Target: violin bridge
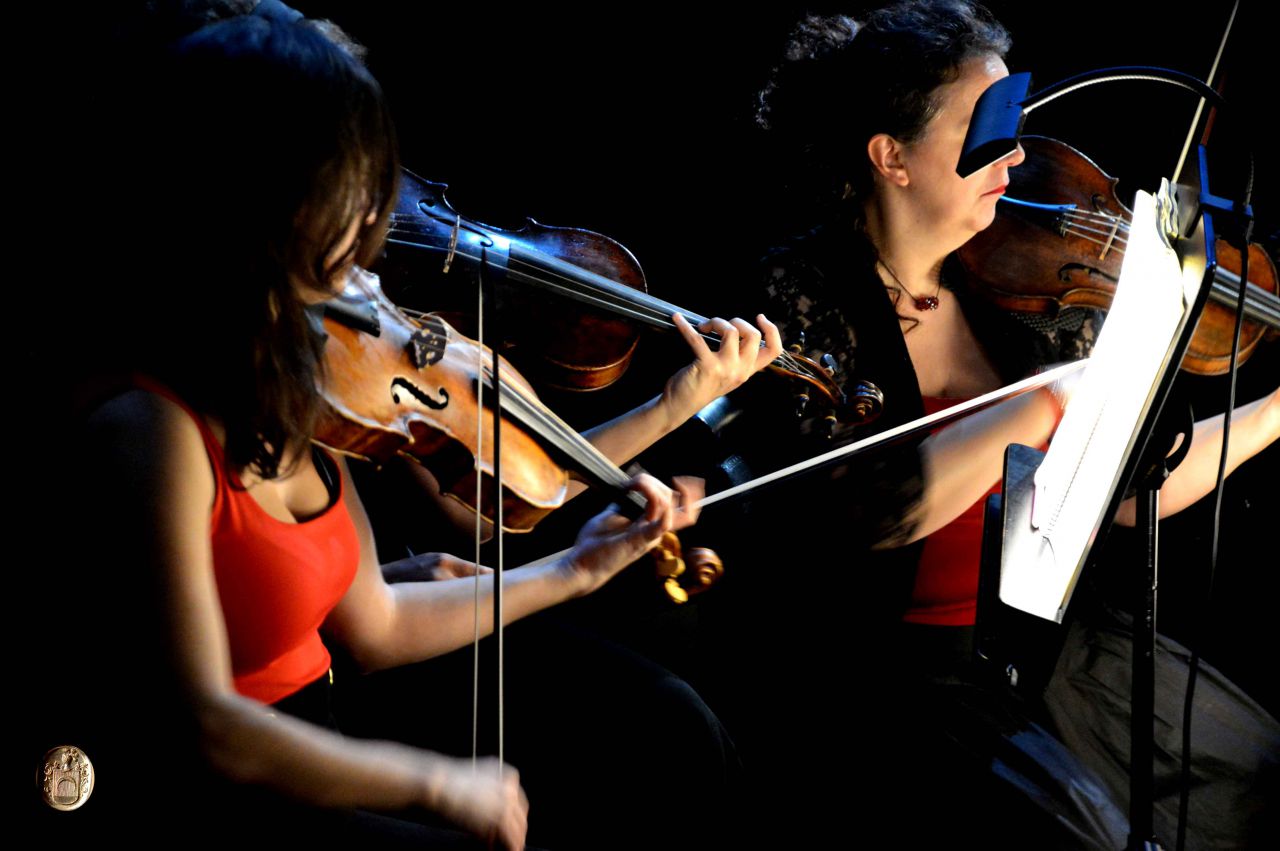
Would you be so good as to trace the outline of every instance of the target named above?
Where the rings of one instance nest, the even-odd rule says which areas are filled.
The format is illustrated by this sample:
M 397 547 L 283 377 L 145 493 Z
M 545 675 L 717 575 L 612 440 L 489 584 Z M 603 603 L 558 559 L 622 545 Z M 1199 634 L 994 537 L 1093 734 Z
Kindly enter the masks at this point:
M 457 215 L 451 232 L 449 246 L 444 262 L 442 272 L 446 274 L 449 272 L 453 261 L 456 255 L 456 251 L 459 238 L 461 220 L 460 215 Z
M 1119 217 L 1112 217 L 1112 227 L 1107 237 L 1102 246 L 1099 256 L 1099 260 L 1105 259 L 1113 244 L 1121 223 Z

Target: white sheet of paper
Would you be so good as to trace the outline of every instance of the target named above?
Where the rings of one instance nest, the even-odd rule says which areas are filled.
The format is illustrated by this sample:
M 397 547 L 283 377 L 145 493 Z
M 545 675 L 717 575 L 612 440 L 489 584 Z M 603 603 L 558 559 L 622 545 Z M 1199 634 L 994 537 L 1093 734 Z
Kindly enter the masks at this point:
M 1159 237 L 1157 197 L 1138 191 L 1133 207 L 1133 219 L 1116 295 L 1090 359 L 1046 456 L 1036 473 L 1030 528 L 1016 554 L 1006 552 L 999 593 L 1004 603 L 1043 618 L 1060 621 L 1089 549 L 1097 534 L 1127 457 L 1137 440 L 1139 428 L 1151 406 L 1158 380 L 1170 358 L 1200 285 L 1200 274 L 1189 268 L 1185 276 L 1175 252 Z

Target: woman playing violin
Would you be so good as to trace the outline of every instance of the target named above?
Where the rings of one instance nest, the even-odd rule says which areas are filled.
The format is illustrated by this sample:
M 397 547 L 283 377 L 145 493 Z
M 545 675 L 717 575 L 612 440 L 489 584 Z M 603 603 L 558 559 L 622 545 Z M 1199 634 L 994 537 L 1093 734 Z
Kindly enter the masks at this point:
M 1094 332 L 1093 317 L 1069 314 L 1051 342 L 1027 325 L 984 305 L 967 290 L 952 253 L 992 222 L 1012 169 L 1024 160 L 1021 148 L 965 179 L 957 176 L 956 165 L 975 101 L 990 84 L 1007 75 L 1008 34 L 985 9 L 960 0 L 899 3 L 870 13 L 861 22 L 845 16 L 809 16 L 800 23 L 760 100 L 759 122 L 800 158 L 821 198 L 822 226 L 771 259 L 766 288 L 788 341 L 804 332 L 807 346 L 834 357 L 844 375 L 874 381 L 886 392 L 886 409 L 881 428 L 1001 387 L 1038 366 L 1086 354 Z M 886 566 L 900 579 L 897 587 L 880 587 L 867 605 L 885 613 L 882 628 L 894 632 L 893 649 L 876 648 L 893 659 L 893 672 L 914 671 L 920 682 L 956 680 L 971 649 L 977 591 L 982 498 L 999 482 L 1004 448 L 1012 442 L 1042 446 L 1054 432 L 1065 397 L 1060 388 L 1018 397 L 936 433 L 899 464 L 908 509 L 878 532 Z M 1213 489 L 1220 449 L 1220 416 L 1197 424 L 1190 455 L 1162 490 L 1161 514 L 1174 513 Z M 1234 412 L 1229 471 L 1280 437 L 1280 396 L 1274 393 Z M 1132 525 L 1132 503 L 1125 504 L 1118 520 Z M 845 487 L 843 503 L 860 498 Z
M 323 817 L 320 810 L 423 810 L 503 848 L 523 847 L 527 807 L 515 770 L 489 759 L 479 765 L 395 744 L 344 739 L 333 730 L 327 704 L 330 659 L 321 634 L 370 670 L 402 665 L 460 647 L 474 635 L 472 581 L 385 584 L 368 524 L 344 463 L 309 442 L 321 411 L 322 342 L 308 318 L 308 308 L 338 293 L 354 264 L 368 265 L 380 250 L 398 173 L 392 126 L 378 85 L 362 66 L 308 23 L 251 16 L 214 24 L 179 41 L 158 71 L 150 134 L 135 137 L 151 180 L 149 202 L 165 201 L 178 174 L 192 202 L 186 214 L 160 219 L 152 265 L 141 271 L 118 339 L 136 378 L 93 410 L 84 447 L 94 472 L 92 501 L 103 538 L 129 568 L 121 577 L 84 576 L 78 590 L 105 619 L 103 600 L 119 601 L 117 641 L 110 641 L 111 689 L 127 692 L 146 717 L 94 708 L 97 723 L 118 723 L 100 773 L 110 806 L 143 805 L 159 783 L 178 782 L 163 804 L 179 826 L 331 839 L 348 831 L 384 838 L 416 835 L 417 828 L 367 815 Z M 643 517 L 631 522 L 607 511 L 586 524 L 570 554 L 543 566 L 511 571 L 504 580 L 506 615 L 510 621 L 597 588 L 656 543 L 663 532 L 693 523 L 692 485 L 677 483 L 678 494 L 642 475 L 631 484 L 648 501 Z M 667 394 L 677 400 L 742 380 L 753 371 L 760 336 L 743 332 L 750 366 L 730 375 L 709 351 Z M 490 631 L 492 575 L 481 577 L 480 630 Z M 260 792 L 258 820 L 250 829 L 237 822 Z M 232 803 L 235 819 L 202 821 Z

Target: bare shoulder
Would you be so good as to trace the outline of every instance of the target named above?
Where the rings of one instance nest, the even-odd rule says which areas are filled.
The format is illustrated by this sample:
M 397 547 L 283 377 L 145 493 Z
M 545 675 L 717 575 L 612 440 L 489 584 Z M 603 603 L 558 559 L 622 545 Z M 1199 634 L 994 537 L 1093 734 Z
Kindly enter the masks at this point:
M 156 393 L 141 389 L 132 389 L 111 398 L 95 409 L 88 418 L 89 433 L 98 437 L 118 433 L 156 432 L 177 427 L 182 423 L 196 431 L 195 424 L 187 413 L 175 402 Z
M 135 388 L 112 398 L 97 408 L 89 417 L 86 424 L 86 449 L 90 464 L 112 475 L 115 486 L 161 486 L 167 481 L 170 486 L 177 480 L 200 493 L 212 494 L 213 480 L 208 454 L 196 422 L 179 404 L 158 394 Z

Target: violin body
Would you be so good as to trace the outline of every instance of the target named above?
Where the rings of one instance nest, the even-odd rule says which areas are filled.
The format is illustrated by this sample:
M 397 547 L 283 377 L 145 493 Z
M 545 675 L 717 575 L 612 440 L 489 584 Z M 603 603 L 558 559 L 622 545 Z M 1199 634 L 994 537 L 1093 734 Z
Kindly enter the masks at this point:
M 507 231 L 464 219 L 444 200 L 445 185 L 426 181 L 407 172 L 387 242 L 426 251 L 438 258 L 444 274 L 461 264 L 514 285 L 503 292 L 503 313 L 521 317 L 517 327 L 502 332 L 511 342 L 506 349 L 541 386 L 580 391 L 599 389 L 614 383 L 627 370 L 642 325 L 670 331 L 675 328 L 671 316 L 679 312 L 696 327 L 708 321 L 706 317 L 648 294 L 639 264 L 628 250 L 610 238 L 587 230 L 544 226 L 531 219 L 518 231 Z M 878 415 L 884 402 L 879 390 L 862 381 L 848 395 L 834 379 L 832 370 L 791 348 L 767 368 L 799 384 L 794 395 L 802 411 L 812 398 L 829 421 L 866 422 Z M 418 280 L 398 288 L 403 301 L 440 311 L 442 303 L 466 311 L 443 286 L 428 293 Z M 718 336 L 704 334 L 710 343 L 718 344 Z
M 559 390 L 586 391 L 604 388 L 618 380 L 627 370 L 641 334 L 638 326 L 615 313 L 568 300 L 549 298 L 543 291 L 518 285 L 545 272 L 528 249 L 644 293 L 646 289 L 644 275 L 634 255 L 614 239 L 589 230 L 544 225 L 530 218 L 519 230 L 507 230 L 461 218 L 445 197 L 446 186 L 419 177 L 405 170 L 402 178 L 390 243 L 426 250 L 439 257 L 442 272 L 475 276 L 480 268 L 513 285 L 502 290 L 504 312 L 521 319 L 505 328 L 506 350 L 541 384 Z M 441 285 L 426 290 L 421 281 L 402 287 L 401 299 L 410 305 L 438 311 L 443 303 L 474 314 L 474 305 L 463 305 Z
M 1027 159 L 1009 172 L 1008 197 L 1057 206 L 1067 204 L 1100 217 L 1082 227 L 1073 227 L 1058 209 L 1026 208 L 1001 200 L 994 223 L 971 239 L 957 253 L 970 278 L 978 282 L 978 291 L 1008 311 L 1053 315 L 1062 307 L 1110 308 L 1123 258 L 1123 237 L 1119 233 L 1121 225 L 1131 219 L 1131 212 L 1116 196 L 1117 179 L 1106 174 L 1086 156 L 1060 141 L 1027 135 L 1021 139 Z
M 377 312 L 367 320 L 377 326 L 376 334 L 326 316 L 324 395 L 330 411 L 316 432 L 316 442 L 345 454 L 383 464 L 398 454 L 412 458 L 429 469 L 445 493 L 494 520 L 499 491 L 503 501 L 503 526 L 510 531 L 527 531 L 567 498 L 568 475 L 537 438 L 515 425 L 504 423 L 501 452 L 502 482 L 500 490 L 495 475 L 492 409 L 481 409 L 476 395 L 484 369 L 492 364 L 492 354 L 435 315 L 411 320 L 384 296 L 375 276 L 356 269 L 343 298 Z M 536 404 L 530 386 L 504 361 L 501 374 L 505 392 L 523 392 Z M 475 469 L 481 470 L 481 484 L 477 486 Z
M 1007 310 L 1052 315 L 1063 307 L 1109 308 L 1118 281 L 1132 212 L 1115 195 L 1116 181 L 1084 155 L 1067 144 L 1040 136 L 1022 137 L 1026 161 L 1010 173 L 1009 195 L 998 204 L 996 221 L 958 250 L 959 257 L 976 290 Z M 1197 375 L 1221 375 L 1228 371 L 1236 317 L 1232 289 L 1238 291 L 1240 251 L 1220 239 L 1215 244 L 1220 271 L 1181 367 Z M 1250 245 L 1250 286 L 1245 308 L 1260 321 L 1247 321 L 1241 334 L 1240 363 L 1245 361 L 1263 338 L 1280 330 L 1280 303 L 1277 270 L 1263 247 Z

